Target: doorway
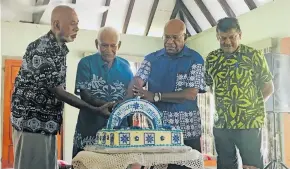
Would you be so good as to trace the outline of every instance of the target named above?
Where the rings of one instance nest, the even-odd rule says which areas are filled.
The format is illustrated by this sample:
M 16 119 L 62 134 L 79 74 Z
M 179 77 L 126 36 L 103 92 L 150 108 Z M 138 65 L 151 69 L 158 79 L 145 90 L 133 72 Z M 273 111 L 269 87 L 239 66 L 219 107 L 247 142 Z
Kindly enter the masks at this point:
M 12 128 L 10 120 L 11 110 L 10 105 L 11 107 L 11 95 L 13 90 L 14 84 L 15 79 L 21 66 L 22 62 L 21 60 L 6 59 L 4 63 L 5 64 L 4 73 L 4 104 L 3 121 L 2 152 L 2 167 L 3 169 L 8 168 L 13 168 L 14 158 L 13 150 L 12 133 Z M 63 152 L 62 148 L 63 142 L 63 132 L 60 133 L 62 134 L 58 135 L 57 134 L 58 154 L 58 159 L 62 159 L 63 157 Z

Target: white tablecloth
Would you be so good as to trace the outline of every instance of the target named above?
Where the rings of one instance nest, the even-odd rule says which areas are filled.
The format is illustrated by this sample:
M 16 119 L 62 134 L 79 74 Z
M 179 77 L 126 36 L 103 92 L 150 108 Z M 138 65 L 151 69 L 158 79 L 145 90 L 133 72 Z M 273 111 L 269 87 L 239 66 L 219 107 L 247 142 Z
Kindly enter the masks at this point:
M 195 150 L 191 150 L 183 153 L 128 153 L 116 154 L 100 153 L 88 151 L 82 151 L 73 159 L 72 164 L 75 169 L 125 169 L 131 164 L 137 163 L 143 166 L 155 166 L 154 169 L 167 169 L 167 164 L 171 164 L 184 165 L 190 168 L 195 169 L 204 169 L 203 158 L 202 154 Z

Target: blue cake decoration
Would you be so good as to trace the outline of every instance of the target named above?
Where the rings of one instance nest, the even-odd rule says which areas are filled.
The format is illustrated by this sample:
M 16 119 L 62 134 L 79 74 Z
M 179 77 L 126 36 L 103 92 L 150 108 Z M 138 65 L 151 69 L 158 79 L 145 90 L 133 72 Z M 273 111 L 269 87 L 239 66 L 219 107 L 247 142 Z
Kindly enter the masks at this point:
M 113 111 L 110 116 L 107 125 L 107 129 L 113 129 L 121 124 L 123 119 L 126 119 L 126 117 L 133 114 L 137 112 L 144 114 L 149 119 L 152 124 L 151 124 L 154 129 L 161 128 L 162 128 L 162 123 L 160 113 L 158 109 L 151 103 L 145 100 L 142 100 L 138 98 L 133 98 L 135 99 L 130 99 L 117 106 Z
M 109 148 L 136 148 L 140 147 L 144 148 L 176 146 L 184 146 L 183 138 L 183 134 L 181 130 L 175 129 L 171 126 L 167 124 L 163 125 L 160 111 L 156 107 L 156 106 L 148 101 L 138 98 L 133 98 L 135 99 L 130 99 L 120 104 L 114 109 L 109 118 L 107 123 L 107 127 L 97 132 L 96 146 L 99 146 Z M 127 119 L 126 117 L 136 114 L 141 114 L 147 118 L 146 122 L 149 123 L 148 127 L 144 128 L 137 126 L 121 127 L 122 121 Z

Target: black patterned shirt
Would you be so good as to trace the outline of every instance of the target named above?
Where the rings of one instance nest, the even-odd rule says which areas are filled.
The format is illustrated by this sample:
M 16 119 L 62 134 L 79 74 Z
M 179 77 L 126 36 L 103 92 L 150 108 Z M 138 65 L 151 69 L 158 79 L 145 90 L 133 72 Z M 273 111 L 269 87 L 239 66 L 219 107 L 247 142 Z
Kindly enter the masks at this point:
M 266 60 L 262 52 L 241 44 L 239 48 L 235 53 L 226 57 L 221 49 L 211 52 L 206 59 L 206 72 L 205 74 L 206 84 L 213 87 L 215 98 L 216 111 L 214 121 L 216 128 L 241 129 L 260 128 L 264 125 L 265 107 L 262 91 L 264 84 L 272 80 L 272 75 L 270 71 Z
M 50 32 L 29 44 L 24 55 L 22 65 L 15 80 L 15 84 L 12 96 L 12 102 L 11 109 L 12 113 L 11 118 L 12 125 L 16 130 L 28 132 L 47 134 L 57 134 L 62 123 L 63 102 L 57 99 L 55 95 L 49 91 L 50 88 L 54 88 L 62 85 L 65 89 L 66 69 L 66 56 L 69 51 L 65 44 L 60 45 L 56 40 L 52 32 Z

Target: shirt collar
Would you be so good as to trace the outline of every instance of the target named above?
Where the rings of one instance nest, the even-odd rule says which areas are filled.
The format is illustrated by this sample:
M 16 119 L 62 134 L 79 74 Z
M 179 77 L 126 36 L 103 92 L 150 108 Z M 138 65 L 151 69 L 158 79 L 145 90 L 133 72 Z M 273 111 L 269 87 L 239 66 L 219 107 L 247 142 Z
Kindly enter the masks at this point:
M 234 52 L 228 55 L 233 55 L 240 54 L 245 52 L 245 46 L 241 44 L 240 44 L 237 50 Z M 220 49 L 219 53 L 222 55 L 226 55 L 221 48 Z
M 191 55 L 190 50 L 185 44 L 183 48 L 181 51 L 182 52 L 180 52 L 173 57 L 178 58 L 185 56 L 189 56 Z M 169 56 L 166 52 L 165 48 L 161 49 L 158 53 L 157 51 L 157 56 L 166 56 L 171 57 L 173 56 Z
M 121 65 L 120 67 L 120 62 L 118 56 L 116 56 L 112 65 L 111 69 L 121 70 L 120 69 Z M 98 59 L 98 61 L 102 67 L 103 68 L 107 67 L 108 63 L 103 60 L 100 54 L 100 53 L 95 54 L 98 56 L 99 56 Z
M 61 52 L 65 55 L 68 55 L 66 54 L 70 51 L 69 50 L 66 44 L 65 43 L 59 44 L 54 33 L 50 30 L 47 34 L 48 39 L 51 41 L 51 45 L 55 47 L 58 47 Z

